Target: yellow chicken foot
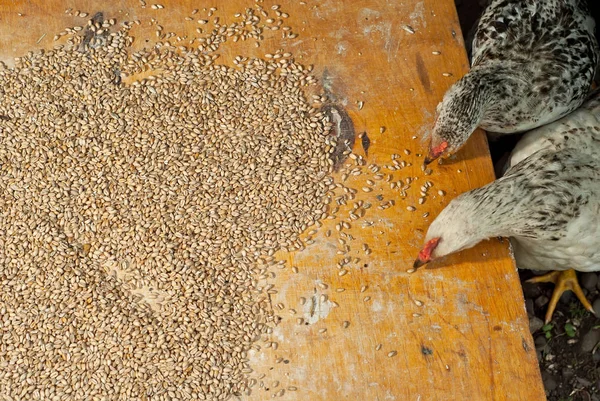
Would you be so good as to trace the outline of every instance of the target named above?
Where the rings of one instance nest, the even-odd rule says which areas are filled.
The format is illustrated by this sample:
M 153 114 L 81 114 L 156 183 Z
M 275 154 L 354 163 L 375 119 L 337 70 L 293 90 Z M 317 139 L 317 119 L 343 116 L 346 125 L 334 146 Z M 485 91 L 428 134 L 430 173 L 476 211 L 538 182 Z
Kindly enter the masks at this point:
M 550 301 L 548 307 L 545 317 L 545 323 L 547 324 L 551 321 L 554 310 L 560 297 L 565 291 L 570 290 L 574 292 L 577 297 L 586 309 L 593 313 L 595 313 L 591 305 L 584 295 L 582 290 L 578 282 L 575 270 L 571 269 L 563 271 L 555 271 L 527 280 L 527 282 L 532 283 L 551 282 L 555 284 L 555 288 Z

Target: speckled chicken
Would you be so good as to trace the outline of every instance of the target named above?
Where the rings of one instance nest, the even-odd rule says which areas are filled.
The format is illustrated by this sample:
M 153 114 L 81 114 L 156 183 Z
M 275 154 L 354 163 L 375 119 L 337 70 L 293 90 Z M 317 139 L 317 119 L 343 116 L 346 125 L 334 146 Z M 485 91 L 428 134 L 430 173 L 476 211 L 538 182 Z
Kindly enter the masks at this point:
M 503 177 L 481 188 L 462 194 L 450 202 L 429 227 L 424 246 L 415 262 L 415 268 L 438 258 L 473 246 L 483 240 L 500 236 L 511 237 L 517 267 L 538 270 L 558 270 L 547 275 L 535 278 L 532 282 L 553 281 L 556 285 L 546 316 L 548 323 L 560 296 L 567 289 L 572 289 L 587 309 L 592 310 L 577 282 L 575 271 L 600 271 L 600 91 L 595 91 L 581 108 L 560 120 L 527 133 L 511 154 L 508 170 Z
M 594 35 L 595 23 L 584 0 L 493 0 L 479 20 L 472 46 L 471 70 L 448 90 L 438 107 L 437 118 L 432 131 L 428 154 L 425 159 L 425 165 L 438 158 L 452 155 L 461 148 L 477 127 L 499 134 L 508 134 L 526 131 L 554 121 L 566 115 L 581 105 L 589 93 L 598 63 L 599 49 Z

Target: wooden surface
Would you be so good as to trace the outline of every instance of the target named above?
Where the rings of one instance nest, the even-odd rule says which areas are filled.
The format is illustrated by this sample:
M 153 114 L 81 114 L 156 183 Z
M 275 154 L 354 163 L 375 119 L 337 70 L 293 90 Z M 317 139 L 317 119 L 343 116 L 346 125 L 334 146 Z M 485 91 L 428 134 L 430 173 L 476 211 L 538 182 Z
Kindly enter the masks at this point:
M 454 162 L 433 167 L 433 174 L 424 177 L 420 167 L 425 146 L 419 138 L 432 124 L 436 106 L 446 89 L 469 68 L 452 0 L 384 0 L 342 1 L 325 0 L 319 1 L 281 1 L 282 11 L 290 14 L 287 23 L 300 35 L 295 39 L 281 39 L 281 35 L 267 35 L 259 48 L 248 42 L 228 43 L 219 51 L 225 60 L 238 55 L 263 55 L 281 48 L 292 53 L 301 63 L 314 64 L 316 72 L 339 104 L 345 105 L 353 120 L 356 132 L 366 131 L 371 141 L 367 163 L 391 164 L 391 153 L 413 165 L 394 173 L 395 178 L 418 177 L 404 199 L 385 182 L 370 193 L 359 191 L 356 197 L 374 204 L 364 217 L 344 231 L 353 236 L 350 255 L 361 258 L 360 267 L 352 264 L 347 275 L 340 276 L 336 263 L 340 260 L 336 220 L 328 220 L 314 237 L 315 243 L 302 252 L 279 255 L 289 261 L 287 269 L 275 270 L 273 304 L 283 303 L 282 320 L 268 340 L 277 342 L 278 347 L 249 352 L 255 377 L 261 378 L 246 400 L 266 400 L 282 388 L 295 385 L 298 391 L 286 391 L 283 397 L 289 400 L 544 400 L 544 395 L 518 277 L 506 243 L 492 240 L 413 274 L 406 274 L 421 247 L 428 224 L 451 198 L 468 189 L 483 185 L 494 178 L 484 136 L 477 132 Z M 85 24 L 86 19 L 65 15 L 64 10 L 71 7 L 92 14 L 103 10 L 106 18 L 150 20 L 155 17 L 167 31 L 193 34 L 197 24 L 183 20 L 195 8 L 216 7 L 223 22 L 232 21 L 234 13 L 255 5 L 255 1 L 161 1 L 165 9 L 141 8 L 139 1 L 5 1 L 0 2 L 0 58 L 10 65 L 12 58 L 37 48 L 54 46 L 52 38 L 66 27 Z M 132 30 L 138 47 L 152 44 L 155 29 L 143 24 Z M 435 183 L 425 204 L 418 205 L 419 188 L 427 179 Z M 379 211 L 377 194 L 395 201 L 395 206 Z M 368 176 L 351 177 L 345 184 L 360 189 Z M 360 140 L 355 141 L 354 152 L 364 156 Z M 365 242 L 373 252 L 367 256 L 361 247 Z M 342 208 L 337 216 L 347 218 L 348 208 Z M 412 213 L 405 208 L 411 204 L 418 208 Z M 373 226 L 363 228 L 364 221 L 373 221 Z M 330 229 L 335 233 L 326 239 L 325 230 Z M 412 34 L 402 25 L 409 25 L 416 32 Z M 342 321 L 350 321 L 350 327 L 343 328 Z M 273 3 L 260 3 L 268 10 Z M 296 324 L 300 316 L 307 324 Z M 386 356 L 395 349 L 397 356 Z M 365 102 L 360 111 L 357 102 Z M 300 297 L 308 300 L 303 306 Z

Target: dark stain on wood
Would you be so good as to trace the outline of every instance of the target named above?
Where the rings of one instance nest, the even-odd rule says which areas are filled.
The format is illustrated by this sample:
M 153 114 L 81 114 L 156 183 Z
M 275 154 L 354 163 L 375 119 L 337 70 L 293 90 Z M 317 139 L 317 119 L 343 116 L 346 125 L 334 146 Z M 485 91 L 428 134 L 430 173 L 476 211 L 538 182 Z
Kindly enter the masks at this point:
M 363 132 L 361 138 L 361 144 L 365 153 L 366 156 L 368 156 L 368 149 L 369 151 L 371 141 L 366 132 Z
M 531 350 L 531 348 L 523 336 L 521 336 L 522 340 L 522 346 L 525 352 L 529 353 Z
M 416 67 L 419 79 L 423 87 L 427 92 L 431 92 L 430 81 L 429 76 L 423 60 L 420 54 L 418 52 L 416 55 Z
M 425 356 L 429 356 L 433 354 L 433 350 L 430 348 L 424 345 L 421 345 L 421 353 Z
M 322 111 L 328 116 L 332 126 L 330 134 L 336 138 L 336 145 L 331 157 L 334 163 L 334 170 L 337 171 L 346 159 L 348 155 L 343 153 L 352 150 L 355 142 L 355 132 L 353 123 L 350 117 L 343 107 L 332 104 L 327 104 L 322 107 Z
M 81 52 L 85 52 L 89 48 L 93 38 L 96 36 L 96 32 L 88 26 L 85 31 L 84 37 L 80 45 L 78 50 Z M 102 12 L 98 12 L 91 18 L 92 24 L 98 24 L 102 25 L 104 21 L 104 17 Z

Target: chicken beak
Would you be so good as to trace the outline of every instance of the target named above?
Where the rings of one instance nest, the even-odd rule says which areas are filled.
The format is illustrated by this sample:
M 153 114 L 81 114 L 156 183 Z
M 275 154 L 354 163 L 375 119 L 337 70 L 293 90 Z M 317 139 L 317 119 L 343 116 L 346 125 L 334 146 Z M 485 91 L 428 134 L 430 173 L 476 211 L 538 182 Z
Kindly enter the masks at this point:
M 445 152 L 448 147 L 448 142 L 444 141 L 439 145 L 437 146 L 431 146 L 427 155 L 424 160 L 424 166 L 428 165 L 439 158 Z
M 429 155 L 427 155 L 424 159 L 424 166 L 428 166 L 431 163 L 437 159 L 437 157 L 433 157 Z
M 436 237 L 431 239 L 426 243 L 421 251 L 420 251 L 418 256 L 413 265 L 413 268 L 416 269 L 426 264 L 432 260 L 432 253 L 437 246 L 441 239 L 440 237 Z
M 414 263 L 413 266 L 414 269 L 416 269 L 428 263 L 428 261 L 423 261 L 422 259 L 418 258 L 417 258 Z

